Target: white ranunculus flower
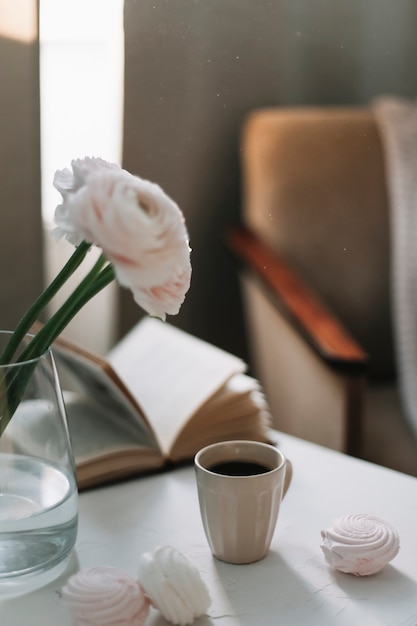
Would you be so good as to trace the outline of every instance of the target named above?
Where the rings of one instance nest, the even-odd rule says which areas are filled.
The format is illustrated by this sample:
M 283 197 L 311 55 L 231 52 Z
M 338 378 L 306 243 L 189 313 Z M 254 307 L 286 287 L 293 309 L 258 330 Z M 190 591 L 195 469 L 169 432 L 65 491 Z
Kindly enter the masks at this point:
M 85 240 L 100 247 L 108 260 L 112 263 L 117 278 L 120 284 L 131 289 L 137 302 L 148 313 L 165 319 L 165 314 L 177 314 L 190 285 L 191 271 L 188 237 L 183 215 L 176 204 L 158 185 L 142 179 L 119 168 L 96 167 L 95 172 L 91 167 L 85 175 L 80 174 L 81 168 L 75 169 L 73 164 L 74 174 L 72 190 L 63 193 L 63 204 L 57 207 L 55 218 L 60 235 L 75 243 Z M 76 179 L 84 183 L 77 187 Z

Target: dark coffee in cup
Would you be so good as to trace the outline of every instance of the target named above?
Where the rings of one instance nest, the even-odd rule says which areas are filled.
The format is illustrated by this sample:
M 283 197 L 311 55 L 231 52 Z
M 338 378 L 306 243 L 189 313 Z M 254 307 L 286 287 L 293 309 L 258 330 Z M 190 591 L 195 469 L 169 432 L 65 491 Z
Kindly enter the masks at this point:
M 272 470 L 271 468 L 259 463 L 243 461 L 234 461 L 224 461 L 214 464 L 207 469 L 212 472 L 226 476 L 247 476 L 263 474 Z

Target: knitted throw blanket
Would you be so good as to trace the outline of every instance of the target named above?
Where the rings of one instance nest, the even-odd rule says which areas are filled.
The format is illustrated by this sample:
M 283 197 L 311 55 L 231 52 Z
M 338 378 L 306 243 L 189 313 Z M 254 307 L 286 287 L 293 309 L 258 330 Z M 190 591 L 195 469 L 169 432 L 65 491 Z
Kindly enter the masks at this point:
M 394 97 L 381 97 L 374 102 L 374 110 L 381 135 L 385 158 L 388 189 L 390 205 L 392 265 L 392 281 L 394 337 L 399 381 L 399 388 L 405 412 L 412 427 L 417 436 L 417 101 L 409 101 Z

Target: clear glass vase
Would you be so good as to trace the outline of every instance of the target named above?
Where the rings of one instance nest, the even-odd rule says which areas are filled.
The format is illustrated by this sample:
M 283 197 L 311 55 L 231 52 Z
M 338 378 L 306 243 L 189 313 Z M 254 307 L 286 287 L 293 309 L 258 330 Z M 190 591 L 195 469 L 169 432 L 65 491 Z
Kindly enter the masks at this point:
M 0 595 L 23 586 L 36 586 L 36 581 L 41 580 L 49 581 L 63 570 L 76 540 L 78 516 L 78 498 L 74 460 L 72 454 L 64 404 L 59 380 L 51 351 L 49 350 L 40 357 L 23 363 L 16 363 L 0 366 Z M 0 331 L 0 354 L 11 333 Z

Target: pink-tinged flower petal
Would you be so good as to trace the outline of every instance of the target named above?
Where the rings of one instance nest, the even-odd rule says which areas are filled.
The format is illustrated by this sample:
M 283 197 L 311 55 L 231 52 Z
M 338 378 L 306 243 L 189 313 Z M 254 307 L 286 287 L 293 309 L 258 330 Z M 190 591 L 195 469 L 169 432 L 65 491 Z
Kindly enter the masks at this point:
M 62 596 L 72 618 L 74 626 L 143 626 L 149 612 L 149 602 L 139 582 L 120 569 L 113 567 L 97 567 L 89 569 L 82 570 L 70 578 L 67 584 L 62 590 Z
M 148 289 L 131 287 L 136 302 L 146 311 L 151 315 L 160 318 L 165 321 L 166 314 L 172 315 L 176 315 L 179 311 L 189 287 L 191 274 L 191 268 L 188 263 L 182 270 L 178 267 L 177 276 L 163 285 L 153 287 Z

